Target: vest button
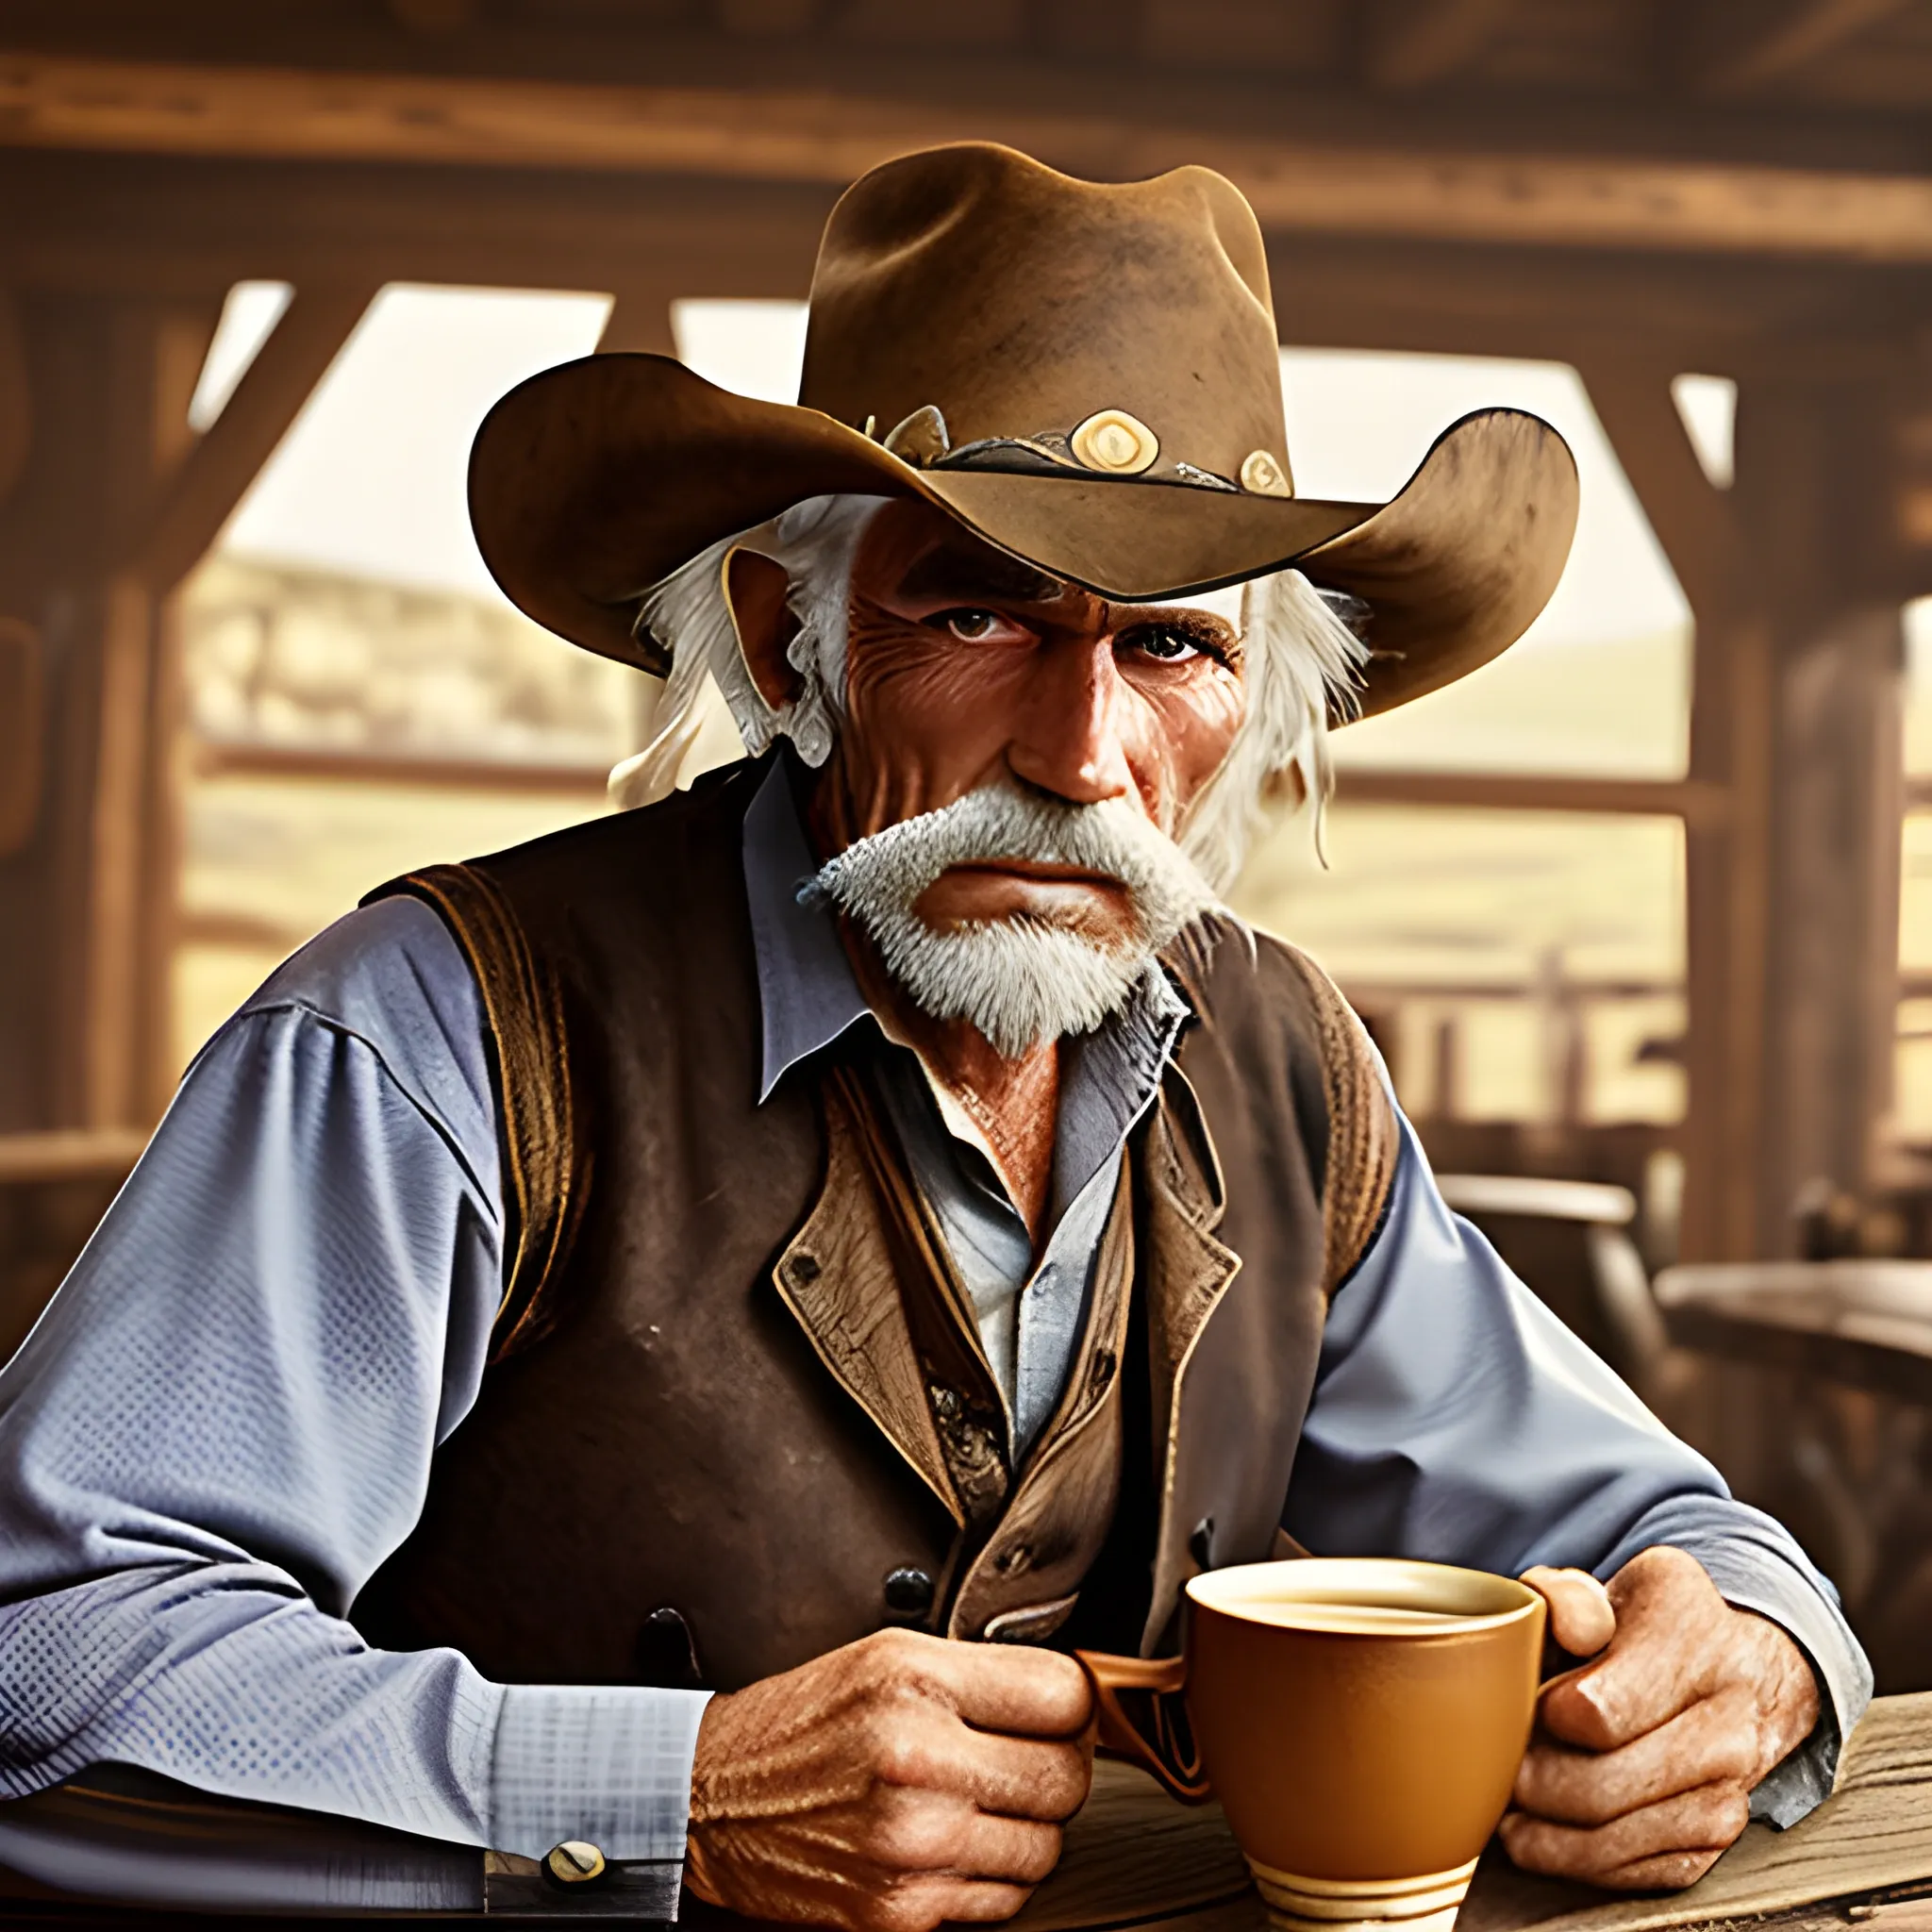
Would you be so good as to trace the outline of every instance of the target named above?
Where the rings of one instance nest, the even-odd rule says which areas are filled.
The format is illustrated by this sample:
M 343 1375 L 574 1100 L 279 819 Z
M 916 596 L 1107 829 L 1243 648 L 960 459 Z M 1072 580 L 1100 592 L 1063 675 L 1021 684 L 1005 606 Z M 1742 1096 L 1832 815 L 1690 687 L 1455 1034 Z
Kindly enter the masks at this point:
M 572 1840 L 558 1843 L 542 1859 L 542 1870 L 546 1878 L 556 1885 L 574 1888 L 594 1884 L 605 1876 L 608 1865 L 601 1850 L 591 1842 Z
M 925 1570 L 911 1566 L 900 1566 L 891 1571 L 885 1578 L 884 1595 L 887 1606 L 896 1615 L 907 1617 L 922 1617 L 930 1611 L 935 1596 L 934 1579 Z

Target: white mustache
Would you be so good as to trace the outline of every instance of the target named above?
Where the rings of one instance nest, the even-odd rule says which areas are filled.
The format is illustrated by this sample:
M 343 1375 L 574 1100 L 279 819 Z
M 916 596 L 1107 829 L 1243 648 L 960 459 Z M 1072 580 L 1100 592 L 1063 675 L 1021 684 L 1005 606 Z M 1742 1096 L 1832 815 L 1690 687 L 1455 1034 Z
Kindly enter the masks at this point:
M 1219 906 L 1215 894 L 1176 845 L 1124 799 L 1078 807 L 1008 784 L 980 789 L 938 810 L 907 820 L 859 841 L 827 862 L 799 892 L 802 904 L 834 904 L 866 929 L 889 972 L 923 1009 L 940 1020 L 966 1019 L 1009 1059 L 1044 1041 L 1091 1031 L 1124 1005 L 1161 947 L 1193 919 Z M 970 922 L 943 932 L 934 930 L 913 910 L 925 890 L 953 866 L 1025 859 L 1113 878 L 1128 892 L 1136 931 L 1112 942 L 1038 916 Z
M 1188 902 L 1188 918 L 1215 905 L 1215 896 L 1172 840 L 1122 798 L 1077 806 L 1003 784 L 980 788 L 945 807 L 893 824 L 855 842 L 822 867 L 800 896 L 808 902 L 829 900 L 857 914 L 863 910 L 857 901 L 892 901 L 908 910 L 929 886 L 955 866 L 1014 860 L 1061 866 L 1114 879 L 1125 888 L 1145 923 L 1143 897 L 1160 906 L 1175 900 Z

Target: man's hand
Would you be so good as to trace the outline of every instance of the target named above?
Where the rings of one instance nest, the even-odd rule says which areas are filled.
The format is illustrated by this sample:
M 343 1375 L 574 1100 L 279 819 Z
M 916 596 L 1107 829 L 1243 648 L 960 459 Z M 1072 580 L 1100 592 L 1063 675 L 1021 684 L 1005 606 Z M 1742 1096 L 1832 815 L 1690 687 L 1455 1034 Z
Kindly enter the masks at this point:
M 1551 1680 L 1541 1693 L 1538 1728 L 1524 1760 L 1500 1834 L 1513 1861 L 1526 1869 L 1626 1890 L 1676 1889 L 1698 1879 L 1744 1828 L 1753 1788 L 1810 1733 L 1820 1701 L 1812 1670 L 1797 1645 L 1774 1623 L 1727 1606 L 1700 1564 L 1684 1551 L 1657 1545 L 1630 1559 L 1606 1589 L 1584 1572 L 1532 1569 L 1523 1578 L 1549 1601 L 1551 1636 L 1564 1650 L 1594 1660 Z
M 1084 1804 L 1091 1776 L 1091 1690 L 1085 1674 L 1069 1657 L 1015 1647 L 974 1645 L 888 1630 L 708 1704 L 701 1723 L 694 1760 L 687 1880 L 697 1896 L 756 1918 L 803 1921 L 861 1932 L 927 1932 L 942 1921 L 995 1921 L 1010 1917 L 1058 1859 L 1062 1823 Z

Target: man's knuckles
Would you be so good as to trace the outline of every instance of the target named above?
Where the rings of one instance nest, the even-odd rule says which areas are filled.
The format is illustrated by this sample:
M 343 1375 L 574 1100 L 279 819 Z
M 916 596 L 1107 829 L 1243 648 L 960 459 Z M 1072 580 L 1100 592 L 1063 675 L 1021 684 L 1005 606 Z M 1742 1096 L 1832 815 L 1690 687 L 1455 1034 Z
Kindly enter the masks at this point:
M 853 1914 L 854 1932 L 932 1932 L 945 1923 L 1000 1922 L 1012 1916 L 1025 1902 L 1031 1888 L 1000 1883 L 967 1881 L 945 1875 L 919 1875 L 878 1890 L 877 1893 L 856 1907 Z
M 1596 1825 L 1676 1794 L 1707 1786 L 1736 1784 L 1748 1790 L 1764 1769 L 1757 1724 L 1741 1700 L 1724 1699 L 1698 1707 L 1673 1724 L 1616 1751 L 1598 1754 L 1545 1742 L 1534 1743 L 1522 1761 L 1515 1788 L 1515 1802 L 1526 1812 L 1569 1824 Z
M 914 1631 L 891 1628 L 877 1631 L 849 1646 L 848 1654 L 856 1681 L 863 1694 L 926 1699 L 951 1704 L 955 1695 L 956 1680 L 952 1654 L 955 1647 L 948 1641 Z
M 1500 1834 L 1511 1859 L 1524 1869 L 1609 1886 L 1626 1886 L 1637 1882 L 1621 1875 L 1640 1865 L 1670 1864 L 1687 1874 L 1657 1883 L 1689 1884 L 1736 1839 L 1748 1820 L 1749 1795 L 1737 1786 L 1708 1786 L 1662 1801 L 1592 1828 L 1571 1826 L 1513 1810 L 1501 1822 Z
M 1085 1673 L 1070 1657 L 1019 1646 L 968 1644 L 914 1631 L 889 1628 L 858 1641 L 847 1648 L 856 1687 L 861 1697 L 924 1700 L 958 1711 L 991 1698 L 1011 1709 L 1012 1723 L 996 1727 L 1037 1736 L 1073 1736 L 1085 1728 L 1092 1710 L 1092 1691 Z
M 1553 1680 L 1542 1691 L 1538 1712 L 1541 1725 L 1558 1741 L 1595 1753 L 1609 1752 L 1629 1741 L 1637 1733 L 1630 1722 L 1615 1680 L 1602 1667 L 1593 1667 Z
M 971 1845 L 972 1828 L 979 1813 L 967 1798 L 907 1787 L 904 1783 L 884 1782 L 876 1787 L 868 1807 L 858 1849 L 889 1873 L 955 1871 L 964 1866 Z
M 855 1932 L 935 1932 L 936 1927 L 962 1914 L 958 1910 L 962 1889 L 955 1879 L 922 1874 L 912 1877 L 882 1883 L 852 1909 Z
M 1718 1850 L 1674 1853 L 1640 1860 L 1607 1873 L 1594 1881 L 1606 1889 L 1626 1890 L 1680 1890 L 1703 1877 L 1723 1854 Z
M 958 1723 L 910 1700 L 895 1700 L 869 1710 L 861 1722 L 861 1757 L 875 1787 L 909 1788 L 927 1792 L 956 1791 L 965 1783 L 966 1768 L 962 1761 L 962 1728 Z

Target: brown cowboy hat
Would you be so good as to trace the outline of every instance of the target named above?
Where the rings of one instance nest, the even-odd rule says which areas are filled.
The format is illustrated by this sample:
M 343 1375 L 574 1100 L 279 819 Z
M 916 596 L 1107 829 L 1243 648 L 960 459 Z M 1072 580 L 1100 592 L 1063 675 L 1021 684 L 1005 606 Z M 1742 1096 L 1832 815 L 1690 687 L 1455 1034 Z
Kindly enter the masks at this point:
M 647 588 L 709 545 L 821 493 L 916 495 L 939 505 L 1001 549 L 1115 600 L 1149 601 L 1217 588 L 1288 566 L 1367 606 L 1365 713 L 1388 708 L 1476 669 L 1518 638 L 1550 597 L 1568 554 L 1576 514 L 1576 468 L 1561 436 L 1536 416 L 1501 408 L 1470 415 L 1442 434 L 1403 491 L 1387 505 L 1310 499 L 1293 494 L 1265 251 L 1254 213 L 1232 183 L 1199 166 L 1121 186 L 1079 182 L 1003 146 L 969 142 L 915 154 L 874 169 L 846 191 L 828 220 L 814 275 L 799 406 L 770 405 L 718 389 L 667 357 L 599 355 L 542 373 L 498 401 L 479 430 L 469 469 L 471 513 L 481 553 L 508 597 L 540 623 L 586 648 L 661 673 L 669 657 L 635 622 Z

